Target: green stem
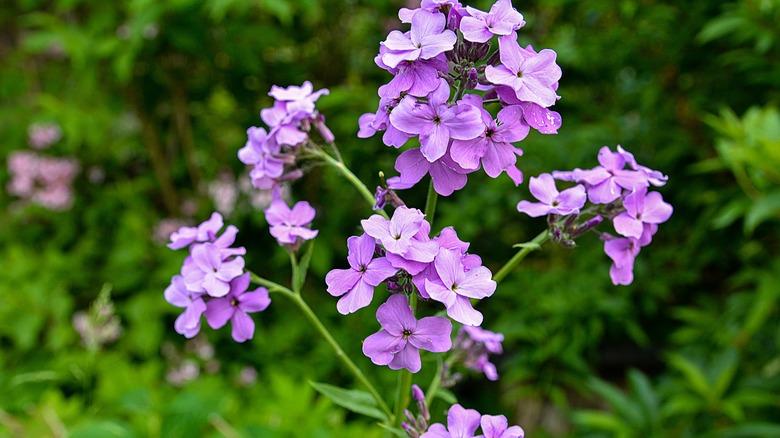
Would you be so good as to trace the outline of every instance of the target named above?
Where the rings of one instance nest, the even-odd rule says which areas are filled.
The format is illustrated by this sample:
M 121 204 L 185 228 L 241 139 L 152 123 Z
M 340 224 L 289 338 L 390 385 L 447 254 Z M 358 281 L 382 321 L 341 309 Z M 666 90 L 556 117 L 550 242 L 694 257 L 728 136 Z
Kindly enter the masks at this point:
M 435 395 L 439 388 L 441 383 L 441 376 L 443 369 L 443 363 L 440 357 L 437 361 L 437 368 L 434 376 L 425 394 L 426 404 L 430 407 Z
M 425 208 L 424 213 L 425 211 L 426 218 L 432 227 L 433 223 L 437 204 L 438 195 L 434 188 L 432 179 L 429 185 L 427 196 Z
M 275 292 L 280 293 L 288 298 L 296 304 L 309 321 L 330 346 L 336 355 L 359 382 L 365 386 L 382 411 L 390 418 L 392 414 L 389 407 L 374 386 L 357 366 L 343 350 L 339 344 L 305 301 L 301 295 L 283 286 L 269 280 L 264 279 L 250 272 L 250 275 L 253 282 L 267 287 L 270 292 Z
M 411 396 L 412 373 L 407 370 L 402 370 L 398 380 L 397 393 L 394 418 L 396 427 L 400 425 L 403 419 L 403 413 L 409 404 Z M 417 299 L 416 293 L 412 293 L 410 299 L 410 304 L 413 315 L 416 309 Z
M 343 161 L 337 160 L 327 153 L 321 150 L 314 148 L 311 153 L 319 158 L 321 158 L 324 162 L 338 171 L 354 186 L 369 205 L 373 209 L 376 202 L 374 195 L 360 179 L 345 165 Z M 377 212 L 386 218 L 388 218 L 387 214 L 384 210 L 380 210 Z
M 528 254 L 537 249 L 545 242 L 549 239 L 550 235 L 549 231 L 545 230 L 532 239 L 531 241 L 527 242 L 527 246 L 524 246 L 492 277 L 497 283 L 504 279 Z

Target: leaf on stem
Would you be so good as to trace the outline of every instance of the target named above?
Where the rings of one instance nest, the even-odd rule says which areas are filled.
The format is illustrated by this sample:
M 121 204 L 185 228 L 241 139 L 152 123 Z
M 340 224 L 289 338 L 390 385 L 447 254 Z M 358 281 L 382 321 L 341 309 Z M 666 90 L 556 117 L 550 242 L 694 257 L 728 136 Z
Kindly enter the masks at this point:
M 387 416 L 378 408 L 376 402 L 368 392 L 354 389 L 346 389 L 327 384 L 314 382 L 310 382 L 311 386 L 321 394 L 340 406 L 353 412 L 374 418 L 384 421 L 388 420 Z

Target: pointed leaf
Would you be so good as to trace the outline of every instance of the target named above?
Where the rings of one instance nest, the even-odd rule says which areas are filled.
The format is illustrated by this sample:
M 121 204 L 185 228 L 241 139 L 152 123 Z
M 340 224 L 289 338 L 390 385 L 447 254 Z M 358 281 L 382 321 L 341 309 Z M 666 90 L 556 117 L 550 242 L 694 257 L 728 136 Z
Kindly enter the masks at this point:
M 376 402 L 370 394 L 364 391 L 352 389 L 346 389 L 327 384 L 314 382 L 309 382 L 319 393 L 328 398 L 336 404 L 353 412 L 381 420 L 386 422 L 387 418 L 383 412 L 377 408 Z

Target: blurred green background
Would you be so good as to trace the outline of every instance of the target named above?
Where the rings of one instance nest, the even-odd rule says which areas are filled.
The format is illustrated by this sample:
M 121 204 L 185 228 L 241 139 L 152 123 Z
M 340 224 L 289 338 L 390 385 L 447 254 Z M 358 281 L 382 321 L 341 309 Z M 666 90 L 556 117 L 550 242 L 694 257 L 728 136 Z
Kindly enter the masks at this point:
M 177 309 L 164 302 L 162 292 L 184 256 L 165 248 L 160 236 L 180 221 L 197 223 L 218 207 L 239 229 L 250 269 L 281 282 L 288 276 L 285 254 L 270 237 L 236 153 L 249 125 L 258 124 L 258 110 L 271 102 L 266 93 L 272 84 L 298 84 L 307 79 L 333 92 L 317 104 L 335 133 L 346 160 L 363 180 L 374 186 L 378 169 L 391 174 L 395 153 L 375 139 L 356 139 L 358 115 L 376 108 L 376 88 L 390 77 L 372 63 L 380 40 L 399 25 L 395 14 L 402 0 L 50 0 L 6 0 L 0 7 L 0 158 L 5 163 L 13 151 L 28 150 L 28 126 L 53 122 L 62 128 L 62 139 L 40 154 L 79 160 L 72 208 L 54 212 L 1 191 L 0 202 L 0 436 L 234 436 L 381 437 L 370 422 L 353 416 L 315 393 L 308 380 L 351 386 L 350 378 L 291 305 L 278 297 L 268 312 L 258 314 L 256 339 L 244 345 L 234 344 L 225 328 L 188 342 L 172 331 Z M 461 403 L 485 413 L 504 413 L 534 437 L 780 437 L 780 112 L 780 0 L 695 1 L 609 0 L 514 1 L 527 20 L 520 42 L 556 49 L 564 74 L 559 91 L 563 127 L 557 136 L 530 135 L 520 165 L 526 174 L 593 165 L 599 146 L 623 144 L 643 163 L 671 176 L 662 193 L 675 207 L 675 214 L 639 257 L 633 286 L 616 288 L 609 283 L 609 262 L 595 236 L 582 239 L 575 251 L 549 246 L 531 255 L 484 306 L 486 328 L 506 333 L 505 354 L 496 360 L 502 379 L 494 384 L 472 375 L 453 388 Z M 329 267 L 343 264 L 346 238 L 369 212 L 349 185 L 327 169 L 315 168 L 294 185 L 294 197 L 311 201 L 319 212 L 314 226 L 321 230 L 305 295 L 361 366 L 390 394 L 395 382 L 393 374 L 372 366 L 360 353 L 360 340 L 377 328 L 372 311 L 340 318 L 322 280 Z M 466 188 L 440 203 L 437 227 L 452 224 L 494 270 L 512 255 L 511 245 L 536 235 L 545 225 L 516 213 L 514 206 L 528 190 L 475 172 Z M 423 206 L 425 186 L 403 194 L 410 205 Z M 432 409 L 438 417 L 448 404 L 438 399 Z M 0 181 L 5 188 L 11 177 L 3 164 Z

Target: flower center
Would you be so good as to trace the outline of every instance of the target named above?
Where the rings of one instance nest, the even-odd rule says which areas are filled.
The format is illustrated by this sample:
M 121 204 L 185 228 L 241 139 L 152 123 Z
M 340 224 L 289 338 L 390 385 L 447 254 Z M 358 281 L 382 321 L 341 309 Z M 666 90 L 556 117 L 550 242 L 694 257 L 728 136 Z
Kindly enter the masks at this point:
M 359 267 L 358 271 L 362 273 L 366 272 L 367 268 L 367 266 L 362 264 Z
M 436 115 L 433 119 L 433 123 L 437 125 L 441 123 L 441 119 L 440 116 Z
M 554 207 L 556 207 L 560 205 L 560 202 L 558 200 L 554 200 L 551 205 Z
M 231 306 L 236 307 L 237 307 L 238 303 L 238 302 L 234 297 L 230 302 Z
M 523 73 L 522 71 L 518 71 L 516 76 L 519 78 L 522 78 L 523 77 Z
M 408 329 L 404 329 L 402 333 L 403 338 L 406 339 L 412 335 L 412 331 Z

